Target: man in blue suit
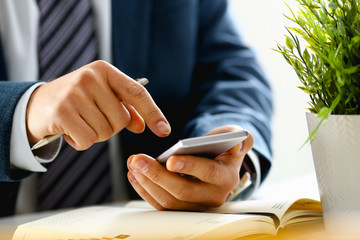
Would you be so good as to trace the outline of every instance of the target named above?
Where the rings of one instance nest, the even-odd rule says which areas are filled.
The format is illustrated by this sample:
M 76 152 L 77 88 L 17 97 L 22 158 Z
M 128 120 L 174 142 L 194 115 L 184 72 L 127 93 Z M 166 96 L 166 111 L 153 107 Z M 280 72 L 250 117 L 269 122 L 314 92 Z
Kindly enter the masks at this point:
M 104 141 L 116 134 L 120 139 L 123 158 L 128 158 L 128 179 L 138 194 L 158 209 L 178 209 L 201 210 L 211 206 L 221 205 L 236 186 L 239 180 L 241 166 L 244 159 L 257 187 L 266 176 L 270 167 L 271 156 L 270 143 L 270 120 L 272 112 L 271 91 L 269 85 L 251 50 L 244 45 L 229 15 L 227 0 L 180 0 L 172 1 L 150 0 L 117 0 L 109 1 L 93 1 L 94 8 L 103 9 L 97 13 L 98 19 L 110 17 L 108 23 L 102 21 L 98 31 L 106 36 L 100 49 L 100 57 L 105 60 L 91 63 L 50 83 L 42 84 L 36 83 L 37 78 L 36 47 L 23 48 L 30 54 L 15 56 L 12 48 L 15 43 L 11 39 L 13 28 L 9 11 L 24 8 L 18 12 L 23 14 L 25 9 L 29 11 L 29 20 L 36 15 L 36 2 L 30 0 L 17 5 L 11 1 L 4 1 L 6 6 L 0 6 L 0 20 L 2 44 L 0 51 L 0 107 L 2 111 L 0 130 L 0 191 L 6 193 L 8 205 L 2 207 L 2 215 L 13 213 L 19 182 L 33 172 L 44 171 L 40 160 L 38 168 L 27 167 L 23 157 L 11 158 L 17 154 L 13 135 L 15 130 L 25 132 L 25 141 L 30 145 L 48 135 L 63 133 L 66 141 L 76 149 L 83 150 L 96 142 Z M 230 151 L 217 161 L 192 157 L 172 159 L 165 168 L 151 159 L 181 138 L 198 136 L 220 132 L 234 131 L 240 128 L 247 129 L 251 134 L 248 140 Z M 86 116 L 93 110 L 86 102 L 71 97 L 75 93 L 88 95 L 90 99 L 96 99 L 99 95 L 107 97 L 101 99 L 103 104 L 95 104 L 108 120 L 105 125 L 101 119 Z M 146 88 L 132 82 L 131 78 L 146 77 L 151 81 Z M 17 112 L 26 116 L 26 126 L 23 130 L 13 122 L 18 118 Z M 202 181 L 190 181 L 175 173 L 191 174 Z M 47 147 L 47 151 L 57 153 L 59 141 Z M 76 119 L 70 122 L 70 116 L 82 116 L 89 125 L 81 123 Z M 31 44 L 32 34 L 25 28 L 23 36 L 29 37 L 24 44 Z M 92 92 L 84 82 L 84 78 L 91 79 L 93 86 Z M 21 111 L 18 103 L 26 98 L 26 107 Z M 25 151 L 35 156 L 28 145 Z M 144 119 L 150 130 L 144 131 Z M 102 87 L 109 89 L 101 94 Z M 30 21 L 21 21 L 33 26 Z M 139 152 L 148 154 L 132 155 Z M 116 104 L 118 97 L 122 102 Z M 110 88 L 113 95 L 107 93 Z M 115 68 L 106 62 L 111 62 Z M 113 108 L 105 109 L 115 104 Z

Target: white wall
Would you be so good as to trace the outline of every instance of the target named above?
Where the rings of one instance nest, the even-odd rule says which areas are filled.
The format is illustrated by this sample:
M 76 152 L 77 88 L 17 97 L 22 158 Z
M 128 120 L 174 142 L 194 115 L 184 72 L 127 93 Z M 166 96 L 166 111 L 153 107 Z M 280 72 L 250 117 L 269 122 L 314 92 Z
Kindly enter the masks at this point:
M 256 50 L 261 63 L 267 72 L 271 81 L 274 93 L 274 97 L 275 113 L 273 121 L 273 141 L 274 163 L 267 182 L 276 182 L 287 178 L 294 177 L 314 171 L 310 146 L 308 144 L 300 150 L 300 148 L 307 138 L 307 127 L 305 116 L 308 98 L 302 91 L 297 88 L 300 83 L 296 75 L 292 69 L 281 55 L 271 49 L 276 48 L 277 42 L 284 44 L 285 26 L 291 25 L 290 21 L 283 16 L 283 12 L 288 16 L 290 13 L 283 0 L 230 0 L 231 7 L 235 18 L 240 23 L 240 27 L 245 36 L 246 42 Z M 295 0 L 284 0 L 294 11 L 297 7 Z

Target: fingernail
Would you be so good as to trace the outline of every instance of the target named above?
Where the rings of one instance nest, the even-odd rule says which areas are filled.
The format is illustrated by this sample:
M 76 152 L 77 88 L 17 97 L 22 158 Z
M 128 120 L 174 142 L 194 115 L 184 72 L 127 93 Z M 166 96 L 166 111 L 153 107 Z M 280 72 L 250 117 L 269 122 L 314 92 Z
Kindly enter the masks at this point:
M 138 170 L 142 172 L 146 172 L 148 169 L 148 162 L 144 160 L 137 160 L 139 161 L 132 162 L 133 167 Z
M 184 162 L 182 161 L 177 161 L 174 166 L 173 169 L 175 171 L 181 171 L 179 170 L 183 169 L 184 165 Z
M 137 171 L 133 166 L 132 162 L 130 165 L 129 163 L 129 170 L 134 173 L 138 172 Z
M 136 172 L 136 170 L 133 166 L 132 159 L 133 161 L 134 155 L 133 155 L 129 157 L 128 162 L 128 167 L 130 171 L 135 172 Z
M 159 121 L 157 124 L 157 129 L 162 133 L 167 135 L 171 132 L 171 128 L 170 127 L 167 123 L 163 121 Z

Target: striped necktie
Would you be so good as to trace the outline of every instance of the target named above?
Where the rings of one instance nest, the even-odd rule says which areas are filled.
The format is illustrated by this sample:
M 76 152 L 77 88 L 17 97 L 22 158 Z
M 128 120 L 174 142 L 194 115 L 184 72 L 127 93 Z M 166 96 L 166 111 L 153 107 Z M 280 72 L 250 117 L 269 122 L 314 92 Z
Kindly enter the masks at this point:
M 90 0 L 38 0 L 40 15 L 39 44 L 39 76 L 41 80 L 49 81 L 59 77 L 97 59 L 98 55 L 97 42 L 94 27 L 94 20 Z M 103 203 L 111 201 L 111 187 L 110 166 L 108 146 L 107 142 L 104 142 L 95 144 L 86 151 L 78 152 L 66 143 L 63 146 L 57 159 L 53 162 L 47 165 L 47 172 L 40 175 L 38 179 L 38 210 L 46 210 L 89 205 Z

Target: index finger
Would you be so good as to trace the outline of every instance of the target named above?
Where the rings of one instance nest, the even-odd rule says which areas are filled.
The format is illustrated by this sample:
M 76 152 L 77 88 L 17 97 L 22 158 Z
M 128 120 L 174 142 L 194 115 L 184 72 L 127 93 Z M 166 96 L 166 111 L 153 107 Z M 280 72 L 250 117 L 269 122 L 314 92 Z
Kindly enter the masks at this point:
M 106 78 L 110 87 L 115 93 L 119 99 L 125 101 L 134 107 L 144 120 L 148 126 L 157 136 L 164 137 L 170 134 L 171 130 L 169 123 L 148 92 L 142 85 L 138 83 L 128 76 L 120 71 L 116 68 L 112 66 L 108 69 Z

